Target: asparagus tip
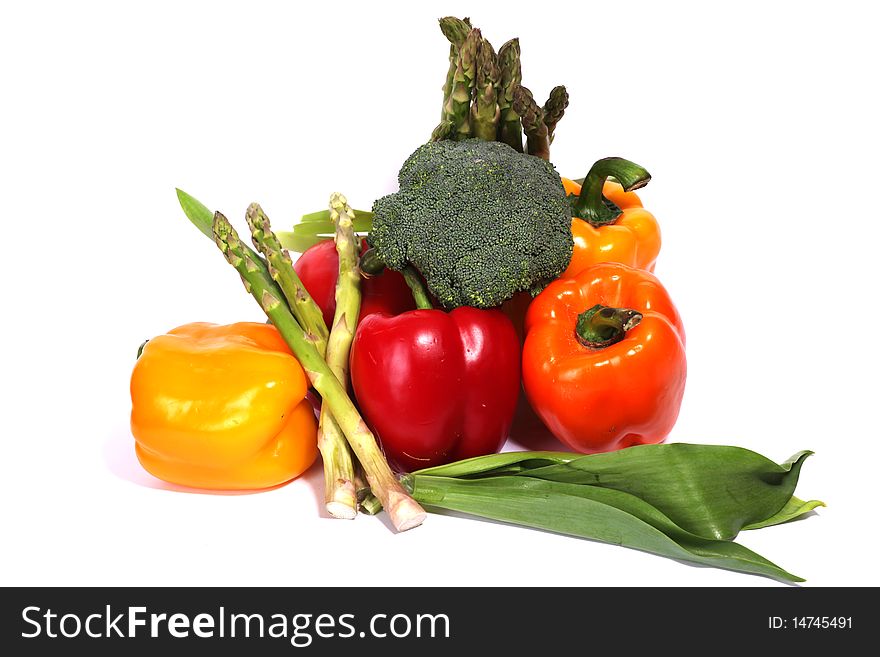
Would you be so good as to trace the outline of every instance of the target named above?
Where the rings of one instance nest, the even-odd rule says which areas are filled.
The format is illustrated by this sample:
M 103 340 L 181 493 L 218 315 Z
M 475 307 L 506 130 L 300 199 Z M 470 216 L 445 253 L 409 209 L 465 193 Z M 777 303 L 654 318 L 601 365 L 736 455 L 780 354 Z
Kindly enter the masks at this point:
M 469 18 L 462 19 L 452 16 L 446 16 L 438 20 L 442 33 L 453 46 L 457 48 L 461 47 L 471 28 Z

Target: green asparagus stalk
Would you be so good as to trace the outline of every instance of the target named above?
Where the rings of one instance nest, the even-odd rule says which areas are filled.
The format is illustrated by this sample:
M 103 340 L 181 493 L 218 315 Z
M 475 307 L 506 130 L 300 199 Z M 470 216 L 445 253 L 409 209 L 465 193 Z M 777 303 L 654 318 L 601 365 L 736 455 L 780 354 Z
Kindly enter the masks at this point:
M 554 133 L 556 126 L 561 119 L 569 103 L 569 96 L 565 87 L 560 85 L 556 87 L 551 91 L 548 99 L 543 108 L 544 118 L 544 122 L 547 128 L 549 144 L 552 144 L 554 139 Z
M 499 121 L 497 140 L 507 144 L 519 152 L 523 152 L 522 129 L 520 118 L 513 108 L 513 98 L 515 89 L 521 84 L 522 79 L 519 40 L 514 38 L 502 45 L 498 52 L 498 59 L 501 76 L 500 87 L 498 98 L 500 116 Z
M 449 56 L 450 64 L 444 84 L 442 89 L 443 93 L 443 102 L 441 108 L 440 126 L 446 123 L 451 124 L 451 120 L 447 112 L 447 103 L 452 91 L 454 76 L 457 65 L 457 56 L 458 50 L 454 45 L 450 45 L 450 51 Z M 439 130 L 439 126 L 435 129 L 435 133 Z M 432 134 L 432 139 L 438 140 Z
M 390 469 L 373 436 L 350 399 L 344 386 L 335 376 L 317 350 L 314 343 L 292 314 L 284 301 L 275 292 L 275 283 L 243 245 L 236 231 L 221 213 L 215 212 L 212 228 L 215 242 L 228 261 L 239 273 L 246 289 L 259 303 L 270 320 L 276 327 L 304 369 L 312 384 L 321 396 L 336 420 L 364 469 L 371 489 L 387 512 L 392 523 L 399 532 L 418 526 L 423 522 L 426 514 L 401 485 Z
M 471 136 L 469 117 L 473 88 L 475 83 L 478 45 L 482 37 L 478 28 L 471 29 L 459 50 L 456 62 L 456 70 L 453 78 L 451 90 L 444 106 L 445 114 L 448 120 L 452 122 L 455 132 L 454 137 L 458 139 L 464 139 Z
M 490 42 L 483 37 L 478 46 L 474 97 L 471 107 L 471 130 L 472 136 L 488 141 L 495 141 L 497 136 L 500 114 L 498 102 L 498 95 L 501 73 L 498 65 L 497 56 Z
M 348 373 L 348 358 L 361 304 L 360 279 L 357 268 L 358 258 L 358 247 L 353 228 L 355 214 L 343 195 L 334 192 L 330 199 L 330 215 L 336 226 L 335 239 L 339 262 L 339 270 L 336 288 L 336 310 L 327 345 L 326 364 L 341 383 L 346 384 Z M 323 458 L 325 485 L 325 501 L 328 512 L 335 517 L 349 519 L 356 518 L 358 505 L 351 454 L 342 431 L 326 405 L 322 405 L 318 428 L 318 446 Z
M 547 127 L 544 122 L 544 113 L 542 108 L 537 105 L 530 90 L 520 84 L 514 91 L 513 102 L 513 109 L 521 118 L 523 129 L 526 135 L 527 150 L 529 154 L 549 161 L 549 135 Z
M 450 16 L 439 19 L 440 28 L 444 35 L 450 42 L 449 67 L 443 89 L 443 106 L 441 116 L 441 123 L 452 120 L 446 109 L 448 99 L 452 91 L 454 78 L 457 67 L 458 52 L 471 28 L 469 18 L 460 19 Z
M 320 309 L 304 286 L 293 268 L 290 256 L 282 247 L 278 239 L 271 229 L 269 219 L 258 204 L 253 203 L 247 208 L 246 216 L 251 232 L 254 245 L 265 257 L 271 277 L 279 286 L 291 309 L 295 318 L 307 333 L 322 357 L 326 351 L 329 332 Z

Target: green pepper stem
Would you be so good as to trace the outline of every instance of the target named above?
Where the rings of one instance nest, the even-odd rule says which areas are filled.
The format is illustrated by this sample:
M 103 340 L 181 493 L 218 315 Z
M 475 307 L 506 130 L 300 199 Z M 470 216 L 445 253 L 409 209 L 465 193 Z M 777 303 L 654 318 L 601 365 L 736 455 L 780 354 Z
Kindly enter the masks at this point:
M 412 265 L 408 265 L 401 272 L 412 293 L 417 309 L 433 309 L 433 305 L 423 282 L 419 274 Z
M 614 223 L 622 212 L 618 206 L 603 196 L 603 187 L 607 178 L 612 177 L 618 181 L 627 192 L 644 187 L 651 179 L 650 174 L 642 167 L 628 160 L 617 157 L 608 157 L 596 161 L 585 178 L 579 196 L 569 195 L 573 215 L 597 227 Z
M 600 349 L 614 344 L 622 340 L 625 336 L 627 331 L 639 324 L 644 316 L 637 311 L 626 308 L 614 308 L 597 304 L 579 315 L 576 323 L 575 332 L 578 342 L 585 347 L 593 349 Z

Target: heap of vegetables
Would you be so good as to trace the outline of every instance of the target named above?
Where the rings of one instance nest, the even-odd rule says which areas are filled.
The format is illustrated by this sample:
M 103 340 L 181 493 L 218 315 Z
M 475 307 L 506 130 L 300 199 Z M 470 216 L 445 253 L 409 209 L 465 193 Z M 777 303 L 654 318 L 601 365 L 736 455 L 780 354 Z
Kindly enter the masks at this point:
M 306 215 L 292 232 L 275 233 L 263 209 L 252 203 L 245 214 L 254 249 L 246 246 L 226 217 L 177 190 L 184 213 L 217 246 L 267 316 L 270 324 L 186 325 L 143 344 L 132 378 L 132 429 L 140 462 L 156 476 L 179 484 L 208 488 L 264 488 L 294 479 L 322 454 L 327 512 L 343 519 L 384 509 L 399 532 L 422 524 L 427 510 L 444 509 L 623 545 L 686 561 L 795 581 L 800 579 L 734 541 L 738 533 L 798 518 L 822 503 L 793 496 L 806 451 L 780 465 L 742 448 L 684 444 L 660 445 L 677 420 L 686 378 L 685 337 L 681 318 L 653 269 L 661 245 L 658 224 L 634 192 L 651 180 L 644 168 L 618 157 L 599 159 L 580 183 L 559 176 L 550 161 L 550 146 L 570 99 L 564 87 L 555 87 L 542 107 L 522 82 L 519 40 L 510 40 L 496 51 L 468 19 L 446 17 L 439 24 L 450 45 L 440 124 L 401 166 L 398 192 L 376 200 L 371 212 L 354 211 L 341 194 L 333 194 L 327 211 Z M 510 433 L 521 387 L 535 413 L 555 436 L 575 452 L 498 453 Z M 309 386 L 321 401 L 316 419 L 307 394 Z M 294 264 L 287 249 L 303 253 Z

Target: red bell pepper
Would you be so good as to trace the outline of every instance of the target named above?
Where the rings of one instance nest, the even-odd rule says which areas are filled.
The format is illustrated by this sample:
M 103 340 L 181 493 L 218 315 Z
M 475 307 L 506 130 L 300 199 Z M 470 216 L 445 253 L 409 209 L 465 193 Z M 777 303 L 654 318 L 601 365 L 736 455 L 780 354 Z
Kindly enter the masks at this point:
M 389 460 L 401 469 L 410 470 L 442 464 L 455 460 L 497 452 L 508 437 L 520 390 L 520 344 L 512 323 L 501 311 L 460 307 L 448 312 L 437 310 L 417 310 L 394 316 L 380 312 L 365 317 L 358 325 L 351 354 L 351 373 L 353 389 L 365 420 L 377 435 Z
M 338 257 L 334 242 L 329 239 L 314 245 L 301 254 L 294 264 L 294 268 L 307 290 L 321 310 L 327 326 L 331 329 L 336 306 L 335 291 L 338 274 Z M 380 274 L 362 281 L 361 289 L 362 297 L 359 321 L 365 317 L 376 312 L 385 312 L 391 314 L 398 314 L 415 308 L 415 304 L 410 290 L 401 274 L 392 270 L 387 270 Z M 366 249 L 366 243 L 362 241 L 362 251 Z

